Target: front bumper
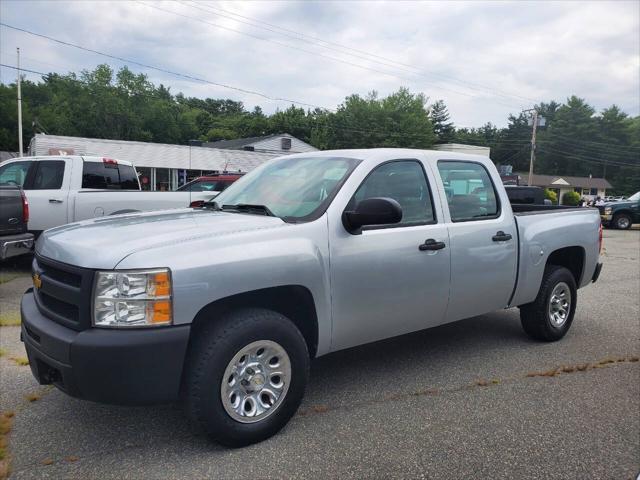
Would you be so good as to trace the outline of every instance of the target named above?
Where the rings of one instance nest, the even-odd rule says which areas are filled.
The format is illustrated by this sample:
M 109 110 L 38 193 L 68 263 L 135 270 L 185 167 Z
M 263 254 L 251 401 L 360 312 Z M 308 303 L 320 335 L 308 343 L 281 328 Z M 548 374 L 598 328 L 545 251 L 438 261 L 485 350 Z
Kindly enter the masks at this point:
M 126 405 L 134 405 L 172 402 L 178 398 L 183 367 L 189 338 L 190 326 L 175 326 L 162 328 L 125 330 L 90 328 L 79 332 L 61 325 L 42 315 L 36 305 L 31 288 L 23 296 L 21 306 L 22 325 L 21 336 L 25 346 L 33 375 L 42 384 L 52 384 L 71 396 L 98 402 Z
M 9 235 L 0 238 L 0 260 L 2 260 L 15 256 L 31 252 L 34 241 L 34 235 L 30 233 L 22 233 L 24 234 Z

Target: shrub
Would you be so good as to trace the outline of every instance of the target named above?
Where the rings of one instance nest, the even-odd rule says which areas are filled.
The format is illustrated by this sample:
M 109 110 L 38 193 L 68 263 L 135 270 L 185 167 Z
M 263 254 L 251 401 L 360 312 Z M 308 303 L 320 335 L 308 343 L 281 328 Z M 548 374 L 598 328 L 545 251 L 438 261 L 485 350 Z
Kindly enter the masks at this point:
M 564 205 L 574 206 L 578 205 L 581 197 L 579 196 L 581 195 L 574 191 L 570 191 L 565 193 L 562 197 L 562 201 Z
M 544 198 L 550 200 L 553 204 L 557 204 L 557 195 L 555 191 L 549 189 L 545 189 L 544 192 Z

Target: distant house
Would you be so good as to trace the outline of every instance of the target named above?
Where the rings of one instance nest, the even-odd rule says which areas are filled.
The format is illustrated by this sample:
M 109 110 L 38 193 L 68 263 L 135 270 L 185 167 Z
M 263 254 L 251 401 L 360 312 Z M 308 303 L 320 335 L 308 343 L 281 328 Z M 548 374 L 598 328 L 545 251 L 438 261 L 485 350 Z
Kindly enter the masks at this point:
M 550 175 L 534 174 L 532 177 L 532 185 L 549 189 L 556 192 L 560 204 L 564 194 L 570 191 L 575 191 L 585 198 L 591 200 L 597 197 L 604 197 L 607 190 L 613 187 L 605 178 L 568 176 L 562 175 Z M 528 177 L 528 173 L 515 173 L 519 178 L 519 185 L 527 185 Z
M 202 143 L 202 147 L 231 150 L 240 150 L 270 153 L 279 153 L 283 154 L 292 153 L 300 153 L 318 151 L 315 147 L 287 133 L 258 137 L 252 137 L 229 140 L 222 140 L 214 142 L 206 142 Z
M 0 151 L 0 162 L 11 159 L 19 157 L 19 152 L 4 151 Z

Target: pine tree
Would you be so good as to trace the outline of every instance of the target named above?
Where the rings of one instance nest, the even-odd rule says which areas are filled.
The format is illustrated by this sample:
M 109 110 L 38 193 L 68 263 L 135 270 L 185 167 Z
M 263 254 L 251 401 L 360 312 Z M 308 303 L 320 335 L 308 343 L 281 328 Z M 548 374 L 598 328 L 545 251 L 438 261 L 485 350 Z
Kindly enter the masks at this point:
M 437 143 L 447 143 L 452 141 L 455 133 L 455 128 L 453 122 L 450 122 L 450 115 L 446 106 L 442 100 L 438 100 L 431 106 L 429 114 L 433 126 L 433 130 L 437 138 Z

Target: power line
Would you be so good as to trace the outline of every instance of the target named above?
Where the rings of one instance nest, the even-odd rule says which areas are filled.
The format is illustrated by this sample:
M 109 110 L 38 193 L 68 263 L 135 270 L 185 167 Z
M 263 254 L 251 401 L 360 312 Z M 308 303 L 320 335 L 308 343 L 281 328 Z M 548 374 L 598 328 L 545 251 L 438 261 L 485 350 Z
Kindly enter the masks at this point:
M 519 99 L 535 103 L 536 100 L 516 94 L 510 94 L 501 92 L 497 89 L 459 79 L 453 76 L 427 71 L 415 66 L 404 63 L 375 54 L 340 44 L 332 42 L 274 25 L 264 21 L 240 15 L 221 8 L 201 5 L 195 6 L 193 1 L 189 4 L 179 0 L 173 0 L 182 5 L 205 12 L 206 12 L 250 26 L 263 29 L 283 36 L 315 45 L 332 51 L 373 62 L 424 77 L 429 76 L 452 80 L 468 88 L 508 99 Z M 242 18 L 251 22 L 244 21 L 234 17 Z M 227 15 L 218 12 L 221 11 L 231 15 Z M 334 48 L 328 45 L 334 45 L 339 48 Z M 293 33 L 293 35 L 285 32 Z
M 342 59 L 321 53 L 294 46 L 289 44 L 256 35 L 207 21 L 201 18 L 188 16 L 175 11 L 169 10 L 158 6 L 145 3 L 139 0 L 133 0 L 137 3 L 145 6 L 177 16 L 209 25 L 218 28 L 263 41 L 287 48 L 328 59 L 336 62 L 396 78 L 407 79 L 407 78 L 392 72 L 388 72 L 367 66 L 355 63 Z M 436 88 L 454 93 L 460 95 L 472 98 L 478 97 L 476 95 L 456 90 L 447 87 L 437 86 Z M 509 104 L 498 101 L 494 102 L 510 108 L 514 108 L 515 104 Z
M 325 107 L 285 98 L 275 97 L 256 91 L 217 82 L 174 71 L 118 56 L 85 47 L 48 36 L 10 25 L 0 22 L 1 26 L 55 42 L 60 44 L 78 49 L 126 63 L 137 65 L 141 67 L 180 77 L 189 80 L 212 85 L 252 95 L 259 96 L 266 99 L 274 101 L 282 101 L 299 105 L 327 110 Z
M 640 164 L 634 164 L 618 162 L 610 160 L 600 159 L 585 156 L 578 153 L 570 152 L 554 149 L 544 145 L 541 145 L 541 149 L 551 154 L 562 155 L 566 156 L 566 157 L 584 161 L 590 163 L 594 163 L 602 165 L 606 164 L 613 166 L 635 168 L 640 168 Z

